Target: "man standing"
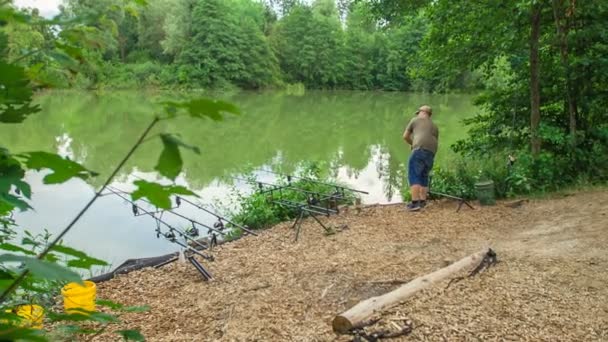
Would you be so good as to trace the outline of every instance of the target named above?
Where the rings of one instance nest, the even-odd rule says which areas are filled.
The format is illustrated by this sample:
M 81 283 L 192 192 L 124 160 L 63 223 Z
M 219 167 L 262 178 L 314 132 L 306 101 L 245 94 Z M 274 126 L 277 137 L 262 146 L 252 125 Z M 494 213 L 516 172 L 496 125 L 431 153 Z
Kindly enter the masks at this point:
M 432 168 L 438 145 L 438 138 L 439 132 L 437 126 L 431 121 L 432 111 L 431 107 L 425 105 L 420 107 L 415 116 L 409 123 L 403 134 L 403 138 L 412 148 L 412 152 L 409 159 L 408 168 L 408 179 L 411 191 L 412 202 L 406 206 L 411 211 L 418 211 L 426 205 L 426 201 L 429 183 L 429 174 Z

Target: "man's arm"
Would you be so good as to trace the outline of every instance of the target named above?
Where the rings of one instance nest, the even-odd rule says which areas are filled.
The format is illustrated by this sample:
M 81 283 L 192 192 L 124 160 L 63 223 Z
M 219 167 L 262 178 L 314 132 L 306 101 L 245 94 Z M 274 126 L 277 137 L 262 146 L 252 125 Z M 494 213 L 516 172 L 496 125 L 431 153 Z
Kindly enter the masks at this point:
M 403 134 L 403 138 L 407 143 L 411 145 L 413 144 L 412 137 L 414 123 L 414 119 L 412 119 L 408 124 Z
M 413 143 L 412 139 L 411 138 L 411 131 L 407 129 L 406 129 L 403 134 L 403 138 L 408 144 L 412 145 Z

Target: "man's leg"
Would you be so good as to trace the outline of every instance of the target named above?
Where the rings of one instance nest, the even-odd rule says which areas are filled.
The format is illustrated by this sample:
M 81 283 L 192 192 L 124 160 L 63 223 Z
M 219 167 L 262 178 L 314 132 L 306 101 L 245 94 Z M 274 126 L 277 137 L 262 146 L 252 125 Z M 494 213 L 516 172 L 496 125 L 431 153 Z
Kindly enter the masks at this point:
M 421 200 L 422 196 L 421 193 L 422 192 L 421 189 L 422 189 L 420 185 L 416 184 L 415 184 L 410 187 L 411 193 L 411 197 L 413 202 L 415 202 Z
M 410 185 L 411 197 L 412 200 L 410 204 L 408 204 L 407 208 L 412 211 L 418 210 L 420 209 L 419 202 L 420 204 L 421 194 L 422 188 L 420 184 L 420 174 L 422 170 L 423 166 L 419 157 L 419 151 L 415 149 L 410 156 L 408 167 L 408 180 Z
M 420 189 L 420 196 L 419 196 L 421 201 L 426 201 L 428 193 L 428 187 L 421 186 Z
M 434 163 L 434 155 L 429 152 L 425 154 L 423 160 L 424 167 L 421 173 L 421 180 L 420 195 L 419 195 L 421 207 L 423 207 L 426 205 L 426 201 L 429 189 L 429 175 Z

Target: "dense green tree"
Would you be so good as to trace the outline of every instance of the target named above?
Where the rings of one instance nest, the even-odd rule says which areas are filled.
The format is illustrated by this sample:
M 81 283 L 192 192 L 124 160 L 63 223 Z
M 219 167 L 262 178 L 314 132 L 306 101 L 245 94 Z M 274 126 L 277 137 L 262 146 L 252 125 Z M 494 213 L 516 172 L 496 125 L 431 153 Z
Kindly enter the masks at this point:
M 196 3 L 196 0 L 172 0 L 173 4 L 166 13 L 167 16 L 163 26 L 165 37 L 161 42 L 164 52 L 173 56 L 179 55 L 186 47 L 192 36 L 192 11 Z
M 287 16 L 281 19 L 274 30 L 272 40 L 282 70 L 286 81 L 290 83 L 300 82 L 311 88 L 330 88 L 337 87 L 342 80 L 344 71 L 343 34 L 337 10 L 333 1 L 319 0 L 314 2 L 312 6 L 299 5 L 292 9 Z
M 166 21 L 169 13 L 178 2 L 177 0 L 155 0 L 153 1 L 148 1 L 148 5 L 142 9 L 138 16 L 137 27 L 137 47 L 145 57 L 158 61 L 167 63 L 172 61 L 172 54 L 165 53 L 165 49 L 161 44 L 167 38 L 166 30 Z
M 176 57 L 178 63 L 188 70 L 189 78 L 199 84 L 208 87 L 222 85 L 228 82 L 248 88 L 257 88 L 271 84 L 276 73 L 274 57 L 262 32 L 262 28 L 264 24 L 264 8 L 260 6 L 242 6 L 241 2 L 228 3 L 224 1 L 214 0 L 207 0 L 194 3 L 191 8 L 191 19 L 184 24 L 190 26 L 179 31 L 189 33 L 184 39 L 185 45 Z
M 353 89 L 371 89 L 376 86 L 375 81 L 374 68 L 377 61 L 374 57 L 375 47 L 374 41 L 377 36 L 375 22 L 365 13 L 368 9 L 366 5 L 362 3 L 356 3 L 353 7 L 347 18 L 345 37 L 345 70 L 343 87 Z

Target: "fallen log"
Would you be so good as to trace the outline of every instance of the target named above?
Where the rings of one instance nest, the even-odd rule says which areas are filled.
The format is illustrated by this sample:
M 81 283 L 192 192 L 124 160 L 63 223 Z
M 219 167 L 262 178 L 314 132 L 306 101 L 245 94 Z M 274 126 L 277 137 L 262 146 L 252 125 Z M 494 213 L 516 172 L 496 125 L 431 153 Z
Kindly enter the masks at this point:
M 336 316 L 331 324 L 335 333 L 345 333 L 364 324 L 368 318 L 375 313 L 392 306 L 408 298 L 420 290 L 430 287 L 434 283 L 443 280 L 453 274 L 468 267 L 479 265 L 487 254 L 494 251 L 485 249 L 466 257 L 446 267 L 431 273 L 415 279 L 393 291 L 380 296 L 369 298 L 359 303 L 350 309 Z

